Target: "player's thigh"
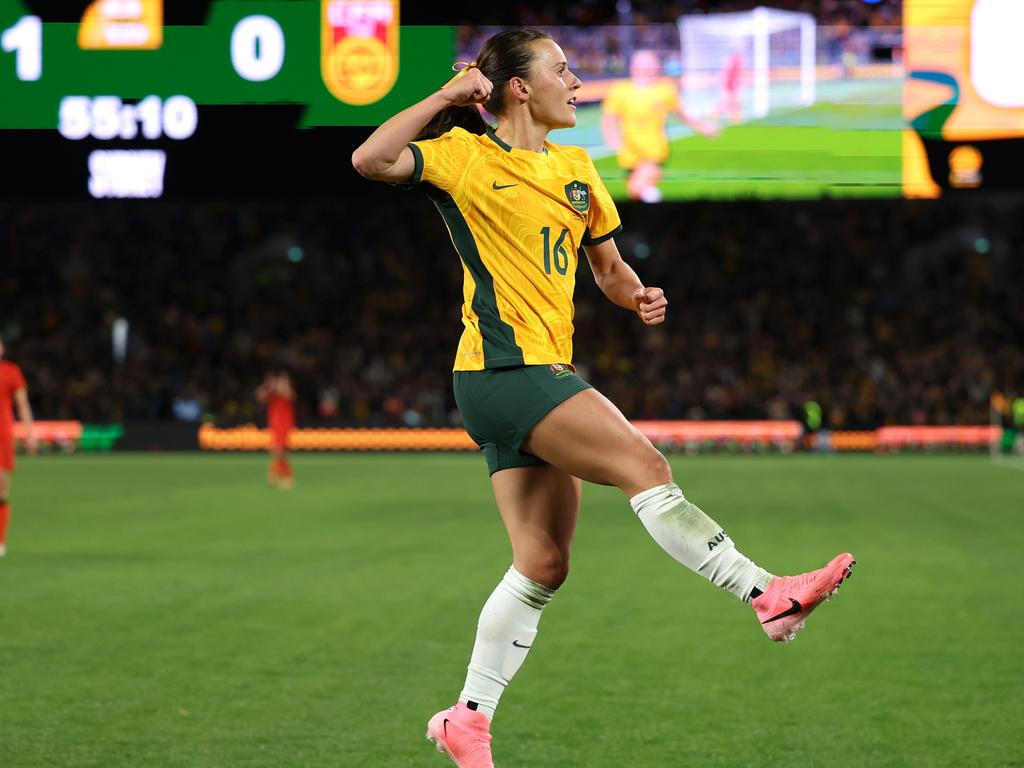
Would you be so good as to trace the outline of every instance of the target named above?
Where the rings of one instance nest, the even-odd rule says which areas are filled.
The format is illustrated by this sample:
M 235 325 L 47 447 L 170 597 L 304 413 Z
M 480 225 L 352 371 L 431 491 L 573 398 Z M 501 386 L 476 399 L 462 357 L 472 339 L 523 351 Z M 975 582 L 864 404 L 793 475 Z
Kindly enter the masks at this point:
M 610 401 L 595 389 L 586 389 L 558 405 L 533 427 L 523 443 L 523 449 L 548 463 L 584 480 L 618 487 L 628 496 L 671 481 L 671 472 L 664 457 L 639 430 L 634 427 Z
M 493 473 L 491 479 L 496 501 L 511 542 L 515 567 L 528 578 L 555 589 L 563 582 L 568 572 L 571 545 L 578 519 L 581 496 L 581 480 L 550 464 L 506 469 Z
M 6 469 L 0 469 L 0 499 L 6 499 L 10 489 L 10 471 Z

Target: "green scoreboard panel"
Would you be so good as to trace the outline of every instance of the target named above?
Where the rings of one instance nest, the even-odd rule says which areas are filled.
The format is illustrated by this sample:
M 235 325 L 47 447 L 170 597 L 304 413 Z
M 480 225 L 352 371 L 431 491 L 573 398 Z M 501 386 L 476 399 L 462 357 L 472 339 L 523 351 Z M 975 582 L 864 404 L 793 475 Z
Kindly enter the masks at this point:
M 158 0 L 99 0 L 71 3 L 0 0 L 0 161 L 4 169 L 0 195 L 9 198 L 138 198 L 336 193 L 339 179 L 347 173 L 351 145 L 338 126 L 377 124 L 446 82 L 453 58 L 454 28 L 435 26 L 402 26 L 398 0 L 216 0 L 190 4 L 192 17 L 181 18 L 180 4 Z

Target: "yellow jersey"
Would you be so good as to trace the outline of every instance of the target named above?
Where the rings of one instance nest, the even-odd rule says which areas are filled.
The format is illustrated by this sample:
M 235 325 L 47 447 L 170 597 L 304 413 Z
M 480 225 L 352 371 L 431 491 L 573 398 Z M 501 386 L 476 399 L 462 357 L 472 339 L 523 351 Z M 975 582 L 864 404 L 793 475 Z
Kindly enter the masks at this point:
M 469 371 L 539 364 L 572 363 L 573 299 L 579 248 L 605 241 L 622 229 L 618 212 L 585 149 L 546 142 L 541 153 L 511 148 L 490 131 L 480 136 L 455 127 L 439 138 L 410 143 L 416 164 L 412 182 L 421 184 L 443 217 L 464 268 L 462 320 L 464 328 L 455 359 L 454 371 Z
M 602 105 L 603 111 L 617 118 L 622 139 L 618 157 L 621 166 L 630 170 L 643 161 L 662 163 L 668 159 L 669 147 L 666 131 L 667 115 L 679 112 L 680 102 L 678 90 L 671 82 L 662 80 L 648 85 L 638 85 L 630 81 L 622 81 L 614 84 Z

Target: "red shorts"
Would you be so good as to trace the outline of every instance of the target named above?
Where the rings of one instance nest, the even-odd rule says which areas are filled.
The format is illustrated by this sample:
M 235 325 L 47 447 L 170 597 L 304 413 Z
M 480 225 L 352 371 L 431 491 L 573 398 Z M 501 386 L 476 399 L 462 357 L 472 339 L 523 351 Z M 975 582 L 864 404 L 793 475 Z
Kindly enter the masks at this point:
M 0 437 L 0 471 L 12 472 L 14 469 L 15 458 L 14 442 L 13 437 Z

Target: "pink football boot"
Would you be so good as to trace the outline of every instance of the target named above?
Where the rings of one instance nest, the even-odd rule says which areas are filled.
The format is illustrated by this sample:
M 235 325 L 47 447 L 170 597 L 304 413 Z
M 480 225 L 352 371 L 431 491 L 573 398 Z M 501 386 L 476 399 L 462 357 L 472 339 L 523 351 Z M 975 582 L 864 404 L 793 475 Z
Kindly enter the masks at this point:
M 792 640 L 803 626 L 808 615 L 821 603 L 837 593 L 842 582 L 851 575 L 855 559 L 850 553 L 844 553 L 836 557 L 823 568 L 796 576 L 774 577 L 769 584 L 767 590 L 752 601 L 752 605 L 764 630 L 773 641 L 787 642 Z
M 494 768 L 491 749 L 490 721 L 483 713 L 469 709 L 465 703 L 460 702 L 453 707 L 442 711 L 433 716 L 428 723 L 426 738 L 435 744 L 438 751 L 445 753 L 461 768 Z

